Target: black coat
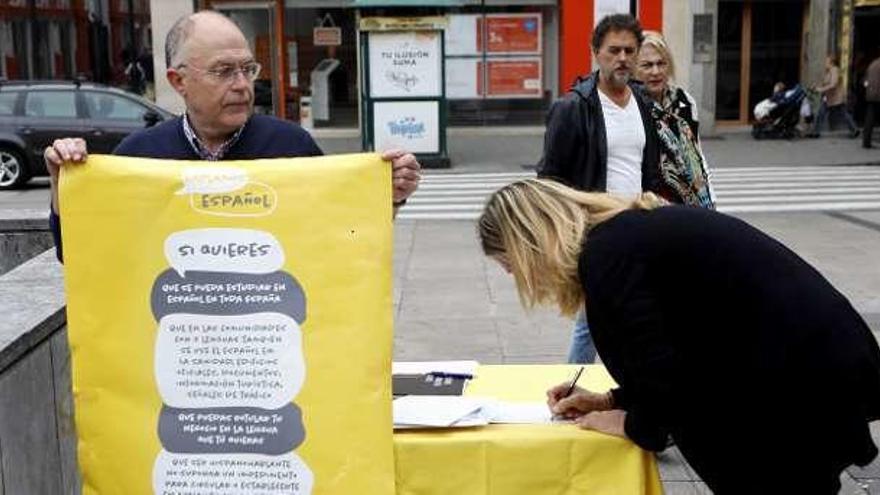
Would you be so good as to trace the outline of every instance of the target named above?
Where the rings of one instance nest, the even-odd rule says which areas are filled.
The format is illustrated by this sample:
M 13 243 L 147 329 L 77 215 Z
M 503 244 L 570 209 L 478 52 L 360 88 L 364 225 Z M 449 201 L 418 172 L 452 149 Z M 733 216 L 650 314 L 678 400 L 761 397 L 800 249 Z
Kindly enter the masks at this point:
M 607 162 L 607 145 L 605 124 L 596 84 L 598 73 L 594 73 L 575 85 L 570 92 L 553 104 L 547 116 L 543 155 L 537 167 L 538 176 L 555 179 L 579 190 L 602 192 L 606 190 Z M 642 163 L 642 190 L 657 192 L 661 186 L 659 171 L 659 145 L 650 110 L 650 104 L 640 85 L 631 82 L 631 88 L 638 104 L 644 127 L 646 139 Z
M 740 220 L 715 212 L 693 207 L 671 206 L 649 211 L 625 211 L 589 232 L 580 259 L 579 273 L 584 287 L 590 328 L 601 359 L 621 388 L 614 391 L 616 405 L 628 411 L 624 429 L 630 438 L 645 449 L 663 450 L 670 434 L 689 462 L 716 493 L 756 493 L 753 483 L 763 475 L 783 480 L 781 493 L 802 493 L 792 489 L 792 480 L 804 484 L 807 493 L 824 493 L 845 465 L 869 463 L 878 453 L 869 433 L 868 421 L 880 418 L 880 350 L 870 330 L 851 304 L 822 275 L 785 246 Z

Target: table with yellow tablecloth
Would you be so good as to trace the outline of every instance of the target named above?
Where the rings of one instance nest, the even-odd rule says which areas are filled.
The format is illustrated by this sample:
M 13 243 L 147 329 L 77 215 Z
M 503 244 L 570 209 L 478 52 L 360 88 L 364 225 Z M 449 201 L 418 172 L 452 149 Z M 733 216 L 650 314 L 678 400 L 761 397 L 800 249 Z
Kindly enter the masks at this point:
M 405 431 L 397 431 L 394 436 L 396 480 L 397 495 L 509 495 L 640 494 L 653 495 L 662 493 L 655 457 L 628 440 L 580 429 L 573 424 L 493 425 L 469 428 Z M 468 385 L 465 395 L 491 397 L 506 401 L 546 401 L 545 390 L 551 386 L 571 379 L 578 366 L 566 365 L 483 365 L 478 368 L 477 377 Z M 594 391 L 606 391 L 615 384 L 602 365 L 589 365 L 577 384 Z

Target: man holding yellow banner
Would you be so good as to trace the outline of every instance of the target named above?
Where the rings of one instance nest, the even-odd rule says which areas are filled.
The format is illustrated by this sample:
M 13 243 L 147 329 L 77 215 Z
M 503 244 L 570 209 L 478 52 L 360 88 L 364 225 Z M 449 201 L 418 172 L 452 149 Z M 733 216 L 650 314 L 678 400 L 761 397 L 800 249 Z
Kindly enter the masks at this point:
M 166 38 L 166 78 L 185 101 L 186 111 L 183 116 L 129 136 L 113 152 L 117 155 L 186 160 L 245 160 L 263 158 L 315 156 L 323 154 L 309 134 L 297 125 L 271 117 L 253 114 L 254 82 L 262 68 L 255 60 L 245 37 L 237 25 L 224 15 L 213 11 L 203 11 L 182 18 L 173 25 Z M 56 243 L 59 260 L 62 256 L 58 202 L 58 181 L 60 166 L 85 162 L 87 154 L 87 142 L 78 138 L 58 139 L 43 152 L 50 178 L 52 202 L 50 224 Z M 385 151 L 381 158 L 392 162 L 394 213 L 418 187 L 420 166 L 414 156 L 401 150 Z
M 213 163 L 92 155 L 85 165 L 66 169 L 60 182 L 66 256 L 64 269 L 78 459 L 85 494 L 170 495 L 328 495 L 343 493 L 394 494 L 394 477 L 390 377 L 392 342 L 391 260 L 392 239 L 390 170 L 375 154 Z
M 268 495 L 393 494 L 394 488 L 390 377 L 392 339 L 391 276 L 392 201 L 395 211 L 418 186 L 420 166 L 413 155 L 402 151 L 317 158 L 321 151 L 306 131 L 291 123 L 253 113 L 253 82 L 260 70 L 239 27 L 218 13 L 200 12 L 179 20 L 168 34 L 166 45 L 167 78 L 187 103 L 184 116 L 128 136 L 112 156 L 91 156 L 86 163 L 87 147 L 82 139 L 59 139 L 44 151 L 52 188 L 51 223 L 61 259 L 60 214 L 65 216 L 67 314 L 83 493 Z

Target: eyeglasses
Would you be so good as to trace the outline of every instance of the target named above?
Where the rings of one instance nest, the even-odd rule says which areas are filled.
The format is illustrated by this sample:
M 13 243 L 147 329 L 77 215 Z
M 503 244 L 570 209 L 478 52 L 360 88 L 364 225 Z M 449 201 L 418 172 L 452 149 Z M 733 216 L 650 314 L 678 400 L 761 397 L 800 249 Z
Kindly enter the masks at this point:
M 209 69 L 203 69 L 185 64 L 178 65 L 177 68 L 184 68 L 191 69 L 208 74 L 212 78 L 218 83 L 229 84 L 235 81 L 239 73 L 243 75 L 249 82 L 254 82 L 261 71 L 261 64 L 254 62 L 250 62 L 240 66 L 228 65 L 224 65 Z

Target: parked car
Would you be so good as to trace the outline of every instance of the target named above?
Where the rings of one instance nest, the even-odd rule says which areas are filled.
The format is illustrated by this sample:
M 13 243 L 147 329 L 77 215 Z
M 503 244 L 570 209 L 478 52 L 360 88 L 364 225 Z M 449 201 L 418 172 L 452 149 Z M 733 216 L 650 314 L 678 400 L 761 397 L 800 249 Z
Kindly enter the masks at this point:
M 19 187 L 35 176 L 46 176 L 47 172 L 43 159 L 43 149 L 59 137 L 81 137 L 86 139 L 90 153 L 110 153 L 119 142 L 130 133 L 173 117 L 173 114 L 134 94 L 100 84 L 75 81 L 0 81 L 0 190 Z

